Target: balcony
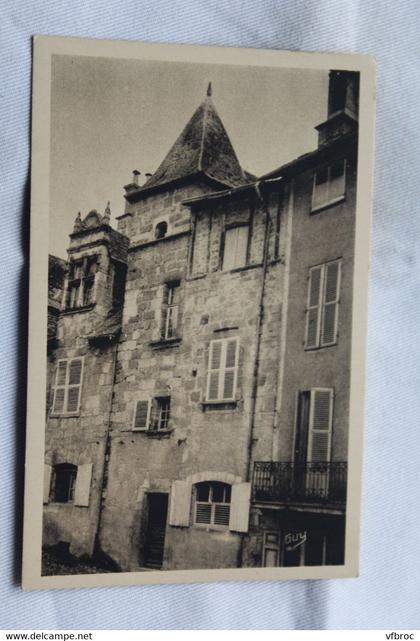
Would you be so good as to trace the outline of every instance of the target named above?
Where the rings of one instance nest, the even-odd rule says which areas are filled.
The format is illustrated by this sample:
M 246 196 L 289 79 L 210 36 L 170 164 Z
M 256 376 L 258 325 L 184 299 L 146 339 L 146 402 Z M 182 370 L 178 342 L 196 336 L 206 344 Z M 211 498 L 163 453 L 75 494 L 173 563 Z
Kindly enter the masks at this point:
M 347 477 L 347 462 L 308 462 L 304 464 L 289 462 L 264 462 L 258 461 L 254 463 L 253 484 L 253 501 L 257 503 L 272 503 L 307 504 L 341 508 L 345 505 L 346 499 Z

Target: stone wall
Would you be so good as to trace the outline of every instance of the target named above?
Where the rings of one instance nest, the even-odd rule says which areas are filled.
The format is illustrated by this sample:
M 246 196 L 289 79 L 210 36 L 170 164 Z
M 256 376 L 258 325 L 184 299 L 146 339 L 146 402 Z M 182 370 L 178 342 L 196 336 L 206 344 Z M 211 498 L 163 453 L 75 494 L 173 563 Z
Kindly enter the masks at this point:
M 191 188 L 181 195 L 177 189 L 171 196 L 165 193 L 153 197 L 152 203 L 140 203 L 135 217 L 123 219 L 126 233 L 130 229 L 136 242 L 130 249 L 122 333 L 118 351 L 117 375 L 112 410 L 112 441 L 108 484 L 101 530 L 101 546 L 124 569 L 134 570 L 143 564 L 146 492 L 170 492 L 172 481 L 200 472 L 206 472 L 210 481 L 213 473 L 230 473 L 243 480 L 247 478 L 250 437 L 253 379 L 261 289 L 263 278 L 263 247 L 266 218 L 254 196 L 226 202 L 193 213 L 201 222 L 201 239 L 187 225 L 189 211 L 186 207 L 177 215 L 184 233 L 178 234 L 179 228 L 171 228 L 167 238 L 157 241 L 151 239 L 155 223 L 166 216 L 170 224 L 172 207 L 192 195 Z M 277 205 L 274 201 L 270 240 L 271 261 L 268 269 L 261 342 L 261 361 L 255 421 L 259 456 L 270 458 L 272 450 L 272 429 L 276 376 L 276 349 L 280 328 L 282 262 L 273 258 Z M 166 527 L 164 568 L 237 567 L 240 539 L 239 533 L 198 527 L 192 524 L 186 528 Z M 239 373 L 235 403 L 208 404 L 205 397 L 209 346 L 211 339 L 239 337 Z M 136 399 L 167 395 L 171 397 L 171 432 L 163 436 L 132 431 Z M 223 233 L 227 223 L 251 222 L 248 266 L 229 271 L 221 271 L 220 253 L 223 247 Z M 160 315 L 163 302 L 162 291 L 166 282 L 180 282 L 180 342 L 170 343 L 159 341 Z M 192 266 L 194 254 L 201 254 L 199 274 Z M 190 247 L 195 237 L 198 245 Z

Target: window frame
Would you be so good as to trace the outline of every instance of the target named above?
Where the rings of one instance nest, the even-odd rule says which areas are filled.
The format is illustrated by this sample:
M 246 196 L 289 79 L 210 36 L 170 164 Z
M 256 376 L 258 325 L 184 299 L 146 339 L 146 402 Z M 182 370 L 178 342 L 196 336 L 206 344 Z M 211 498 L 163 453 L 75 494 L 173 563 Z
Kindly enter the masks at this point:
M 50 417 L 70 417 L 79 416 L 80 411 L 84 374 L 84 356 L 76 357 L 57 359 L 53 382 L 51 387 L 52 393 L 52 399 L 50 413 Z M 69 384 L 71 363 L 78 360 L 81 361 L 80 383 L 76 384 Z M 69 390 L 77 387 L 79 388 L 77 409 L 71 412 L 67 411 Z M 59 390 L 64 388 L 64 394 L 63 407 L 62 411 L 54 411 L 57 390 Z M 57 385 L 60 363 L 66 362 L 66 368 L 65 383 L 62 385 Z
M 204 529 L 213 529 L 225 531 L 230 529 L 229 528 L 232 500 L 232 486 L 222 481 L 216 481 L 209 480 L 205 481 L 201 481 L 194 484 L 194 497 L 193 526 Z M 207 523 L 197 521 L 198 505 L 210 506 L 210 521 Z M 213 501 L 214 486 L 216 483 L 223 486 L 224 498 L 226 498 L 226 492 L 229 487 L 229 501 Z M 227 523 L 223 524 L 219 524 L 215 523 L 216 507 L 218 506 L 228 507 L 227 516 Z M 198 501 L 198 485 L 209 485 L 208 501 Z
M 161 339 L 164 341 L 168 341 L 175 340 L 180 337 L 179 334 L 180 308 L 180 302 L 179 298 L 181 293 L 181 286 L 180 281 L 173 281 L 165 284 L 165 301 L 163 307 L 163 320 L 161 332 Z M 175 324 L 172 328 L 172 335 L 169 331 L 170 323 L 173 322 L 173 316 L 175 316 Z M 178 289 L 178 302 L 174 303 L 175 289 Z
M 208 404 L 216 404 L 236 402 L 239 365 L 240 343 L 239 336 L 225 338 L 213 339 L 209 342 L 206 386 L 205 402 Z M 226 368 L 227 352 L 227 346 L 230 341 L 236 341 L 235 356 L 235 366 Z M 228 397 L 223 397 L 226 373 L 228 371 L 234 371 L 234 376 L 233 381 L 232 396 Z M 215 372 L 219 372 L 218 387 L 218 394 L 217 398 L 210 398 L 210 390 L 211 374 Z M 221 343 L 220 366 L 217 368 L 211 368 L 214 347 L 217 343 Z
M 166 434 L 171 431 L 170 420 L 171 422 L 171 398 L 170 394 L 165 396 L 155 396 L 147 398 L 137 398 L 134 403 L 134 408 L 132 426 L 132 431 L 150 434 Z M 159 411 L 159 422 L 162 423 L 162 414 L 163 408 L 153 408 L 154 402 L 164 399 L 168 400 L 166 411 L 167 411 L 166 424 L 165 428 L 159 427 L 156 430 L 151 428 L 153 417 L 153 412 L 157 410 Z M 137 411 L 137 406 L 139 402 L 147 403 L 148 405 L 147 415 L 145 427 L 135 427 Z
M 341 159 L 335 160 L 328 164 L 324 164 L 314 170 L 313 179 L 311 199 L 311 206 L 310 213 L 313 214 L 326 208 L 343 201 L 346 197 L 347 183 L 347 169 L 348 165 L 346 157 Z M 343 162 L 343 187 L 342 194 L 336 197 L 330 198 L 331 172 L 332 167 L 339 162 Z M 317 183 L 316 182 L 318 174 L 323 170 L 327 171 L 326 189 L 327 193 L 326 200 L 319 204 L 314 205 L 315 199 L 315 195 L 317 187 Z
M 74 311 L 95 305 L 96 297 L 95 287 L 97 270 L 99 262 L 99 258 L 98 254 L 91 254 L 75 260 L 72 260 L 70 264 L 70 276 L 67 283 L 65 301 L 65 311 Z M 87 290 L 86 285 L 89 285 L 91 293 L 89 302 L 85 302 L 85 294 Z M 90 273 L 89 265 L 95 264 L 95 271 Z M 75 297 L 76 299 L 72 304 L 73 291 L 77 292 Z
M 341 257 L 310 267 L 308 271 L 307 282 L 307 297 L 305 313 L 305 330 L 304 347 L 305 351 L 311 351 L 333 346 L 338 344 L 338 328 L 341 297 L 342 263 Z M 323 342 L 323 335 L 325 315 L 325 308 L 334 305 L 336 310 L 335 315 L 334 340 L 327 342 Z M 336 284 L 336 297 L 334 301 L 326 301 L 327 270 L 329 266 L 334 264 L 338 264 L 338 270 Z M 308 345 L 308 336 L 310 311 L 317 309 L 317 322 L 316 345 Z M 311 304 L 311 296 L 312 272 L 318 269 L 322 270 L 321 271 L 319 291 L 317 305 Z

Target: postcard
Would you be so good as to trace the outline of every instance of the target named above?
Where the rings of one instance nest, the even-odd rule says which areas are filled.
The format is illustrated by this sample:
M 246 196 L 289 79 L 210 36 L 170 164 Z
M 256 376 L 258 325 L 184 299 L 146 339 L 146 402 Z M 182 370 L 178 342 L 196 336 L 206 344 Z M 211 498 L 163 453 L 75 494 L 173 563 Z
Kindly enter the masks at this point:
M 157 583 L 354 577 L 358 572 L 370 224 L 372 191 L 375 79 L 374 63 L 369 56 L 153 44 L 39 36 L 34 39 L 29 352 L 23 582 L 26 589 Z

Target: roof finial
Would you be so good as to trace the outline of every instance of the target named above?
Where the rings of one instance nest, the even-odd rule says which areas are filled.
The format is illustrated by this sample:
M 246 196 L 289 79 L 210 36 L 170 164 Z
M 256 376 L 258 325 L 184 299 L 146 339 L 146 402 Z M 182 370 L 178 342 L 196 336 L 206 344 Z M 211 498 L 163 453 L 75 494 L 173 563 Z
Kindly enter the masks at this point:
M 103 218 L 103 223 L 105 224 L 109 224 L 110 222 L 111 211 L 110 208 L 110 201 L 108 201 L 105 210 Z
M 212 93 L 212 87 L 211 82 L 209 82 L 207 90 L 207 96 L 210 97 L 211 97 Z
M 77 232 L 81 230 L 83 226 L 83 225 L 80 212 L 78 212 L 77 216 L 74 222 L 73 232 Z

